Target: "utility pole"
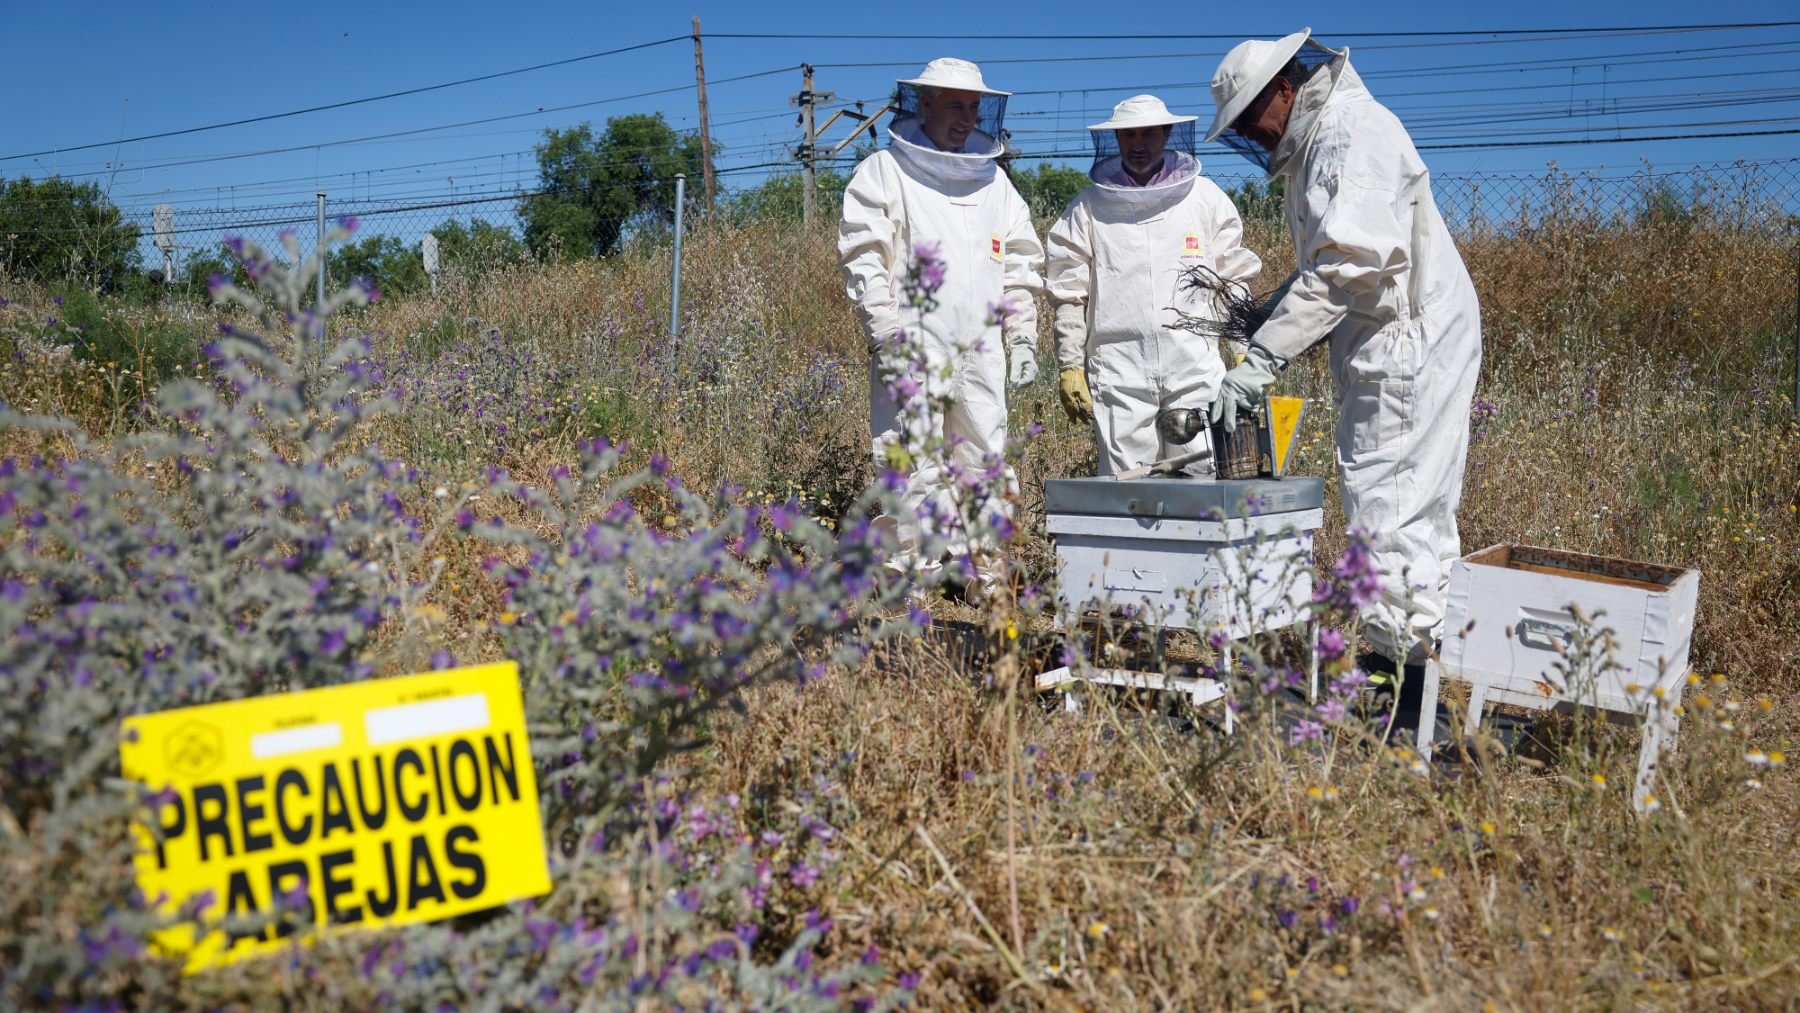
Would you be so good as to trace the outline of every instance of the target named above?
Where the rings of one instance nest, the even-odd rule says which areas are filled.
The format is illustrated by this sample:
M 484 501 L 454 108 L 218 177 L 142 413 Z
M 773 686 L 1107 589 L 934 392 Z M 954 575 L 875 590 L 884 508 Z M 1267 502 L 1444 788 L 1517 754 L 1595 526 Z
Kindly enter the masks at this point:
M 814 222 L 816 201 L 814 164 L 815 152 L 813 73 L 815 68 L 810 64 L 802 64 L 803 88 L 796 99 L 801 110 L 800 117 L 803 134 L 802 143 L 796 153 L 803 165 L 803 225 L 809 230 Z
M 799 121 L 803 131 L 803 142 L 796 150 L 796 157 L 803 165 L 803 224 L 810 229 L 815 216 L 816 202 L 815 167 L 818 131 L 815 124 L 815 111 L 818 101 L 834 99 L 833 92 L 815 93 L 813 85 L 813 65 L 802 64 L 803 88 L 799 94 L 790 97 L 790 103 L 800 107 Z
M 699 131 L 702 149 L 704 192 L 705 205 L 709 219 L 714 210 L 715 187 L 709 128 L 709 121 L 699 16 L 693 16 L 693 38 L 695 55 L 699 118 Z

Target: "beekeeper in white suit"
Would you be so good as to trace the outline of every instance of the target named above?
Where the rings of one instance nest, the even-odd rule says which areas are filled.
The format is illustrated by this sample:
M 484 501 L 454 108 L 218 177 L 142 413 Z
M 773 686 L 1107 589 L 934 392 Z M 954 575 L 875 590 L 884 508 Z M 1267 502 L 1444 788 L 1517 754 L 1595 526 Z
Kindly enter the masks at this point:
M 1182 284 L 1186 270 L 1207 267 L 1227 281 L 1248 285 L 1261 270 L 1261 260 L 1243 244 L 1243 222 L 1231 201 L 1215 183 L 1201 175 L 1194 149 L 1194 116 L 1172 114 L 1158 97 L 1139 94 L 1117 105 L 1108 121 L 1088 126 L 1096 150 L 1088 187 L 1081 192 L 1051 229 L 1047 244 L 1046 288 L 1055 307 L 1055 335 L 1063 406 L 1072 419 L 1094 421 L 1100 475 L 1113 474 L 1174 457 L 1205 453 L 1183 469 L 1199 477 L 1213 474 L 1209 437 L 1203 424 L 1179 432 L 1179 409 L 1193 410 L 1186 418 L 1202 423 L 1227 371 L 1215 339 L 1178 328 L 1178 312 L 1218 320 L 1224 312 L 1209 292 Z
M 1456 516 L 1462 490 L 1471 404 L 1482 352 L 1476 291 L 1433 199 L 1428 171 L 1400 120 L 1372 97 L 1348 62 L 1348 50 L 1327 50 L 1304 30 L 1277 41 L 1246 41 L 1227 53 L 1210 83 L 1218 111 L 1206 140 L 1221 138 L 1284 182 L 1286 213 L 1296 251 L 1297 272 L 1253 340 L 1246 359 L 1226 376 L 1214 416 L 1231 420 L 1236 404 L 1259 397 L 1285 364 L 1319 341 L 1328 339 L 1338 412 L 1336 441 L 1342 503 L 1347 522 L 1373 532 L 1385 594 L 1363 615 L 1366 640 L 1389 662 L 1414 666 L 1441 635 L 1449 565 L 1461 552 Z
M 973 470 L 1004 454 L 1007 431 L 1008 350 L 1011 354 L 1010 383 L 1019 388 L 1037 378 L 1035 292 L 1040 289 L 1043 251 L 1025 204 L 997 163 L 1007 94 L 987 87 L 976 64 L 953 58 L 934 59 L 917 78 L 899 81 L 888 147 L 860 162 L 845 192 L 838 250 L 846 285 L 871 351 L 871 423 L 877 468 L 884 466 L 888 447 L 903 438 L 897 408 L 877 373 L 874 359 L 888 338 L 902 327 L 918 334 L 928 363 L 927 376 L 913 378 L 950 398 L 949 409 L 927 424 L 950 442 L 952 459 Z M 906 474 L 901 515 L 881 518 L 900 546 L 889 567 L 926 585 L 938 578 L 940 560 L 918 558 L 922 520 L 954 516 L 953 491 L 943 467 L 922 460 Z M 901 283 L 912 260 L 914 243 L 935 242 L 945 266 L 936 309 L 922 317 L 902 305 Z M 992 307 L 1008 297 L 1013 311 L 1002 328 L 993 324 Z M 938 374 L 945 363 L 953 366 L 947 389 L 940 390 Z M 990 567 L 977 574 L 991 593 L 996 571 Z M 949 546 L 958 553 L 982 548 L 964 543 Z M 1017 484 L 1007 469 L 1007 486 Z

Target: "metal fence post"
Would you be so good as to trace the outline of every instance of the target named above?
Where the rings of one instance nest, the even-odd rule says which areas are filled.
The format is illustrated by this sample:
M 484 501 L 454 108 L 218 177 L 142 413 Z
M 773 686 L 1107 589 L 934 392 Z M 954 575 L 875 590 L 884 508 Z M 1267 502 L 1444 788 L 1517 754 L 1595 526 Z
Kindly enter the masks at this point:
M 317 204 L 317 223 L 316 254 L 318 261 L 318 270 L 316 290 L 315 317 L 317 324 L 319 339 L 323 342 L 325 330 L 325 321 L 323 315 L 326 297 L 326 282 L 325 278 L 326 264 L 326 192 L 316 192 Z
M 675 182 L 674 230 L 670 322 L 671 339 L 678 339 L 679 331 L 680 291 L 682 264 L 683 210 L 685 187 L 685 174 L 679 173 L 674 176 Z

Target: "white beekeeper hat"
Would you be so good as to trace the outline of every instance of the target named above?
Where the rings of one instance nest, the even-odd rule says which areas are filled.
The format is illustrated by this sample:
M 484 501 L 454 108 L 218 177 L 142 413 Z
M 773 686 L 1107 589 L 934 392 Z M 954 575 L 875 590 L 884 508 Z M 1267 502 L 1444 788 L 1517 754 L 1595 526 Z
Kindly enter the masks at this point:
M 919 76 L 913 79 L 901 79 L 897 83 L 918 88 L 930 88 L 968 91 L 997 96 L 1010 96 L 1010 92 L 995 90 L 985 85 L 980 68 L 975 63 L 957 58 L 946 57 L 933 60 L 927 64 Z
M 1171 114 L 1162 99 L 1146 94 L 1141 94 L 1127 99 L 1115 106 L 1110 119 L 1101 123 L 1089 125 L 1087 129 L 1091 131 L 1109 131 L 1122 129 L 1190 123 L 1197 120 L 1197 116 Z
M 1264 88 L 1299 51 L 1310 36 L 1310 27 L 1276 41 L 1248 40 L 1231 49 L 1222 60 L 1210 83 L 1217 113 L 1205 140 L 1211 142 L 1218 139 L 1258 96 Z

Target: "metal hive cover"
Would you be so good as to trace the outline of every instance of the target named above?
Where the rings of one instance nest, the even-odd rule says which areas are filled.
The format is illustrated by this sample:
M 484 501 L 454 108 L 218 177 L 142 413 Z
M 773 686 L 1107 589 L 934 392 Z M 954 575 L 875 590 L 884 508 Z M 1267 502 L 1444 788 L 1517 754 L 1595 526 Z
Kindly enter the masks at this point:
M 1152 517 L 1200 520 L 1218 520 L 1232 517 L 1257 516 L 1322 508 L 1324 480 L 1317 477 L 1268 478 L 1212 481 L 1189 478 L 1152 477 L 1122 481 L 1107 477 L 1047 480 L 1045 488 L 1046 509 L 1049 514 Z

